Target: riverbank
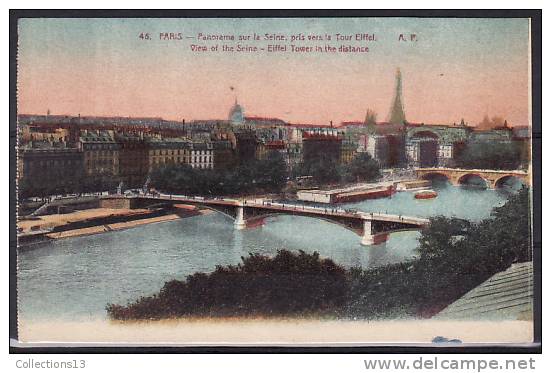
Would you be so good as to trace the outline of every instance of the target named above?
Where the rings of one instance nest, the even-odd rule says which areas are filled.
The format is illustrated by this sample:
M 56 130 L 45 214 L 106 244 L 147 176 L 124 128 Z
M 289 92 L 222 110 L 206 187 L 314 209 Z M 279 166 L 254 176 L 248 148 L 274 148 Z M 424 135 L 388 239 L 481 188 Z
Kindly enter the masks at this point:
M 158 211 L 153 214 L 148 209 L 128 209 L 98 208 L 78 211 L 65 214 L 45 215 L 32 220 L 22 220 L 18 222 L 18 226 L 21 230 L 22 237 L 31 237 L 33 232 L 37 232 L 36 236 L 33 242 L 40 240 L 58 239 L 96 234 L 132 228 L 144 225 L 174 220 L 208 213 L 211 211 L 205 210 L 200 210 L 196 208 L 185 205 L 174 205 L 174 209 Z M 20 244 L 25 244 L 25 240 L 20 240 Z M 77 227 L 75 228 L 65 229 L 66 227 Z M 78 227 L 80 225 L 86 225 L 88 226 Z
M 119 223 L 109 224 L 66 231 L 46 234 L 45 236 L 51 239 L 57 239 L 95 234 L 137 227 L 142 225 L 163 222 L 182 218 L 182 215 L 171 214 L 150 218 L 142 219 Z
M 434 338 L 440 336 L 450 339 L 458 339 L 464 343 L 530 343 L 533 339 L 533 323 L 528 321 L 445 321 L 412 319 L 391 321 L 350 321 L 299 319 L 175 319 L 158 321 L 122 322 L 99 320 L 65 321 L 61 320 L 49 321 L 19 320 L 19 338 L 21 342 L 38 343 L 117 343 L 147 345 L 145 344 L 165 345 L 169 344 L 200 345 L 262 344 L 266 345 L 285 344 L 300 345 L 333 344 L 344 345 L 348 343 L 370 344 L 383 343 L 401 343 L 430 344 Z

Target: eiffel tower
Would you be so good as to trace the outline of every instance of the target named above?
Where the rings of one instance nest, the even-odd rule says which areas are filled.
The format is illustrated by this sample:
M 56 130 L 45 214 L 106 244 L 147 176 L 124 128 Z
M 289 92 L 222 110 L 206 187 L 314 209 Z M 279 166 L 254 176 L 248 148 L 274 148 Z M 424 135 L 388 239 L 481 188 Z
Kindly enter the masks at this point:
M 397 68 L 396 73 L 396 81 L 395 96 L 391 108 L 389 116 L 389 123 L 394 124 L 402 124 L 406 121 L 404 109 L 403 105 L 402 92 L 402 78 L 401 73 L 399 68 Z

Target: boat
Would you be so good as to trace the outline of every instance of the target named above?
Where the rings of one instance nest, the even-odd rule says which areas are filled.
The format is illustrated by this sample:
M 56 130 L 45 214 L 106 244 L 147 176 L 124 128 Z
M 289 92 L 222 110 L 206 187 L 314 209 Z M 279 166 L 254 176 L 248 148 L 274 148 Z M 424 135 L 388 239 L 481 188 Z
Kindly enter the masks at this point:
M 439 195 L 433 190 L 422 190 L 420 191 L 415 193 L 414 196 L 417 199 L 430 199 L 435 198 Z
M 337 194 L 333 202 L 337 203 L 341 203 L 356 202 L 371 199 L 375 199 L 391 197 L 395 193 L 395 189 L 393 185 L 378 187 L 366 190 L 360 190 L 341 193 Z

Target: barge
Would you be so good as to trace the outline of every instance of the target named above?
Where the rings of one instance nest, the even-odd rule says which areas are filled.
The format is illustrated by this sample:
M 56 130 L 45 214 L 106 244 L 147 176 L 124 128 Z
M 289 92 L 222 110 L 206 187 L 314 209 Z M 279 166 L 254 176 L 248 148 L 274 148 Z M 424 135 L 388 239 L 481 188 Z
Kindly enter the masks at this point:
M 297 199 L 304 201 L 329 204 L 332 203 L 339 203 L 356 202 L 370 199 L 385 198 L 390 197 L 397 191 L 393 182 L 383 182 L 382 183 L 370 184 L 361 184 L 346 188 L 327 190 L 312 189 L 308 190 L 299 190 L 297 193 Z
M 417 199 L 432 199 L 437 197 L 438 196 L 437 192 L 436 192 L 432 190 L 422 190 L 420 191 L 415 193 L 414 198 Z

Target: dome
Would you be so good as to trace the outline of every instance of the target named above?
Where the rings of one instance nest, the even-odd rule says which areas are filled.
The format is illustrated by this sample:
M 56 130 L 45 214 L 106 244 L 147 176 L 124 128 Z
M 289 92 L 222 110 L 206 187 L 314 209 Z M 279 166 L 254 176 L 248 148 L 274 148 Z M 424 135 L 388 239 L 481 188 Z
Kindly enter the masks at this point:
M 234 106 L 233 104 L 229 114 L 229 118 L 228 118 L 231 123 L 240 124 L 244 122 L 244 111 L 242 107 L 238 104 L 236 99 Z

